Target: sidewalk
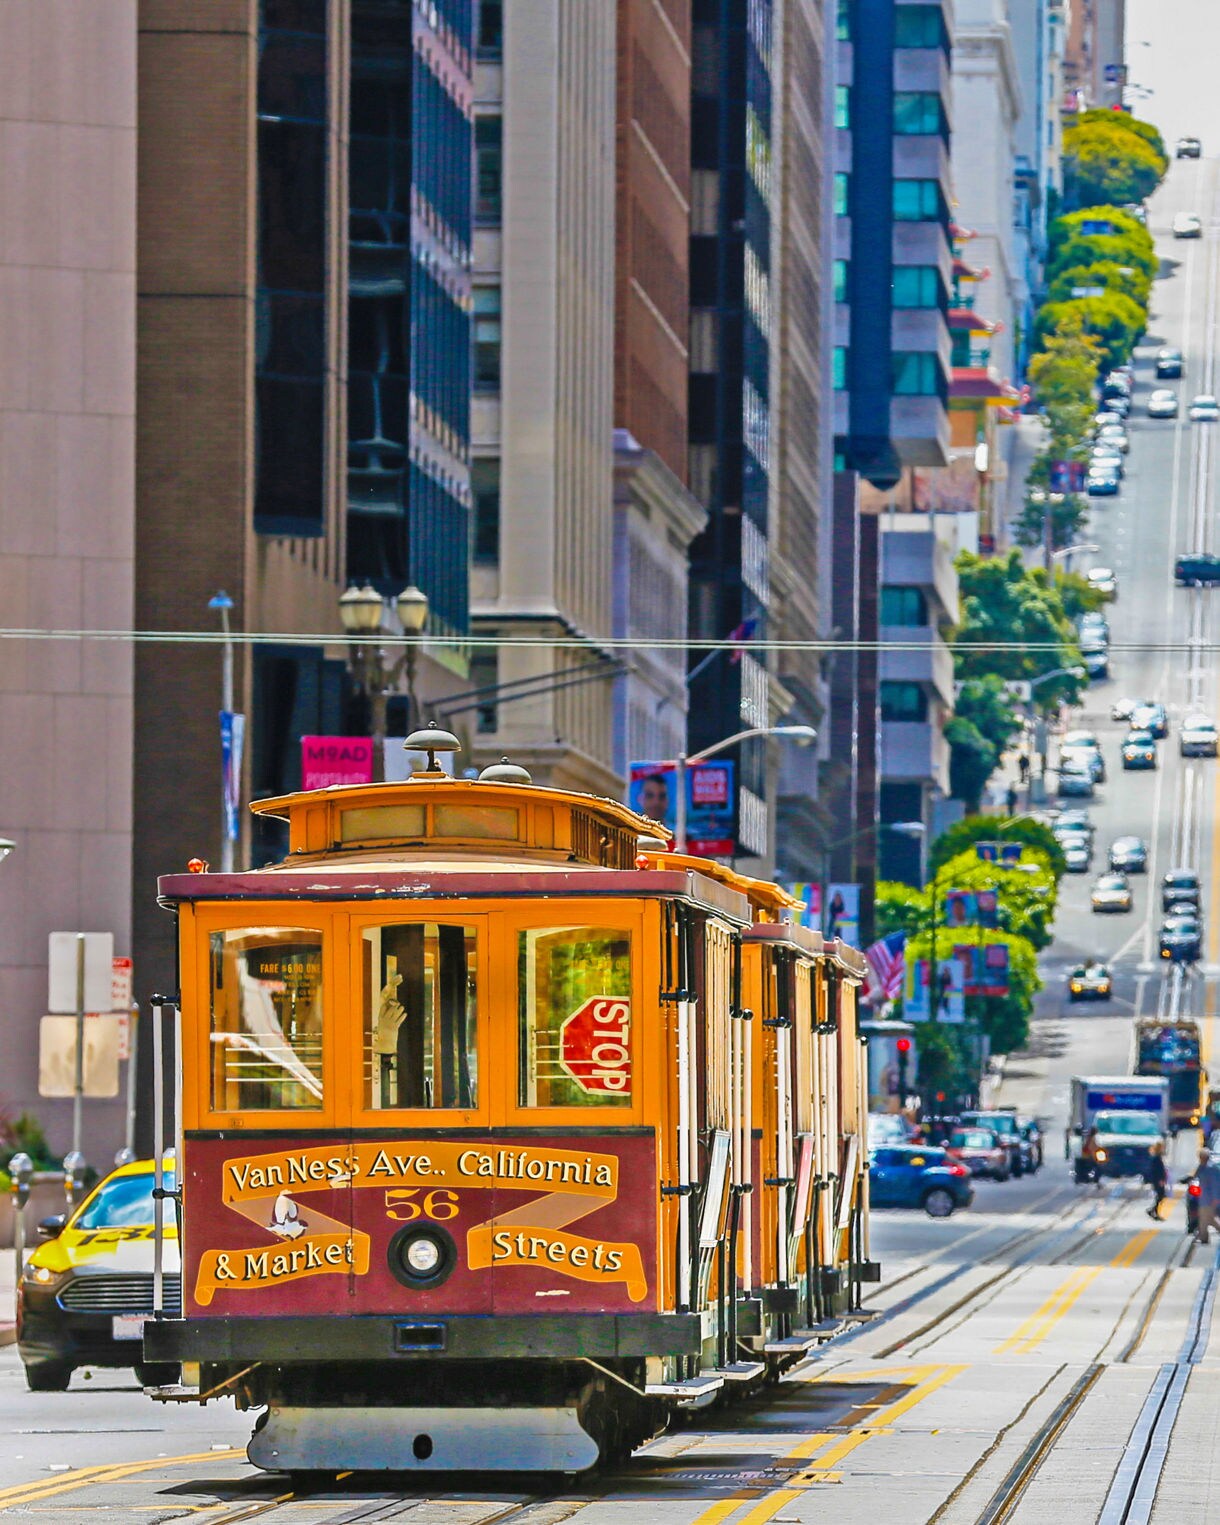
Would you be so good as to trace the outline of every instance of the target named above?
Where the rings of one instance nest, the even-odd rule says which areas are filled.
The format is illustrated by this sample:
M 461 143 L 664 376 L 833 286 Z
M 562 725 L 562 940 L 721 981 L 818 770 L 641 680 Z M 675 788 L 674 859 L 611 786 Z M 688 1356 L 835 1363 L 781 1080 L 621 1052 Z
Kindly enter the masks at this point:
M 13 1251 L 0 1249 L 0 1346 L 12 1345 L 16 1341 L 15 1319 L 15 1287 L 16 1283 L 15 1256 Z

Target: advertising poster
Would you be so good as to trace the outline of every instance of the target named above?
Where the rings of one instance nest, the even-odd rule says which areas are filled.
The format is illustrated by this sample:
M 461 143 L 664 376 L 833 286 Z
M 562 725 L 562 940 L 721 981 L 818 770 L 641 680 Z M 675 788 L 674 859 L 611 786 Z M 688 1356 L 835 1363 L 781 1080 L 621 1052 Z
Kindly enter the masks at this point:
M 998 896 L 996 890 L 952 890 L 946 893 L 945 906 L 945 923 L 949 928 L 978 926 L 995 927 L 998 922 Z
M 690 764 L 686 770 L 687 808 L 686 832 L 688 852 L 694 855 L 712 857 L 730 857 L 735 853 L 736 835 L 735 808 L 735 764 L 731 759 Z M 628 804 L 641 814 L 664 825 L 671 841 L 676 832 L 676 770 L 672 763 L 634 762 L 630 764 Z
M 1005 867 L 1014 867 L 1022 861 L 1023 846 L 1020 842 L 980 841 L 975 844 L 977 858 L 984 862 L 997 863 Z
M 369 737 L 305 735 L 301 739 L 301 789 L 310 790 L 331 786 L 370 783 L 373 778 L 373 740 Z
M 795 897 L 804 903 L 804 910 L 793 914 L 794 923 L 819 932 L 823 929 L 823 897 L 821 884 L 812 882 L 795 882 L 786 886 Z
M 859 917 L 860 885 L 853 883 L 829 883 L 826 888 L 826 897 L 823 927 L 824 935 L 828 938 L 838 938 L 853 946 L 859 946 Z
M 964 1023 L 965 969 L 955 956 L 938 964 L 937 979 L 940 992 L 937 1007 L 937 1020 L 948 1023 Z M 930 989 L 931 965 L 929 960 L 908 961 L 904 994 L 903 1019 L 914 1022 L 928 1021 L 930 1017 Z
M 963 993 L 967 996 L 1005 996 L 1009 988 L 1009 949 L 1006 943 L 977 943 L 954 946 L 953 957 L 963 968 Z

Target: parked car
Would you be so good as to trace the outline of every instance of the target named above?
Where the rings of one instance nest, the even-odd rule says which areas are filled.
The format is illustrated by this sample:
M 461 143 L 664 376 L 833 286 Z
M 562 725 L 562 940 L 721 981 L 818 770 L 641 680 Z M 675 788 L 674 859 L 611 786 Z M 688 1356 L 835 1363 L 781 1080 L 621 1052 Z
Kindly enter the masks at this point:
M 1183 355 L 1181 350 L 1173 347 L 1163 347 L 1157 351 L 1154 364 L 1155 375 L 1157 379 L 1180 379 L 1183 374 Z
M 1112 995 L 1112 975 L 1108 965 L 1098 962 L 1090 961 L 1072 968 L 1068 976 L 1068 994 L 1070 1003 L 1088 1000 L 1109 1000 Z
M 1204 586 L 1220 582 L 1220 555 L 1208 552 L 1196 552 L 1177 557 L 1175 563 L 1175 580 L 1179 586 Z
M 1220 403 L 1214 395 L 1208 394 L 1200 394 L 1194 398 L 1189 406 L 1188 415 L 1192 422 L 1215 422 L 1220 419 Z
M 1121 479 L 1125 474 L 1125 459 L 1119 447 L 1108 441 L 1095 444 L 1090 453 L 1089 469 L 1109 470 L 1115 472 Z
M 1188 905 L 1197 907 L 1201 898 L 1201 885 L 1198 873 L 1191 868 L 1172 868 L 1163 876 L 1161 891 L 1162 909 L 1167 912 L 1175 908 Z
M 1099 444 L 1109 443 L 1115 446 L 1125 456 L 1130 450 L 1130 438 L 1124 426 L 1120 425 L 1107 425 L 1098 431 L 1096 438 Z
M 38 1392 L 65 1391 L 76 1367 L 131 1367 L 144 1385 L 161 1385 L 176 1380 L 177 1368 L 143 1361 L 142 1327 L 153 1311 L 154 1162 L 144 1159 L 120 1167 L 102 1180 L 71 1214 L 45 1219 L 39 1226 L 40 1242 L 28 1259 L 17 1291 L 17 1342 L 29 1389 Z M 173 1212 L 167 1213 L 165 1298 L 167 1311 L 177 1317 L 182 1293 Z M 166 1186 L 172 1190 L 175 1178 L 167 1173 Z
M 974 1196 L 970 1168 L 950 1157 L 943 1148 L 910 1145 L 882 1147 L 870 1152 L 869 1189 L 870 1204 L 874 1207 L 921 1207 L 930 1217 L 943 1218 L 970 1205 Z
M 1123 873 L 1146 873 L 1148 850 L 1142 839 L 1136 836 L 1124 836 L 1115 840 L 1109 850 L 1108 858 L 1110 867 L 1113 871 Z
M 1168 734 L 1169 725 L 1167 712 L 1164 705 L 1156 701 L 1142 700 L 1133 710 L 1130 720 L 1130 730 L 1147 730 L 1156 740 L 1164 739 Z
M 1107 601 L 1113 601 L 1117 598 L 1118 590 L 1116 574 L 1110 567 L 1096 567 L 1088 570 L 1086 574 L 1086 580 L 1090 587 L 1104 596 Z
M 1010 1175 L 1009 1152 L 995 1133 L 990 1129 L 960 1127 L 949 1134 L 945 1147 L 950 1156 L 968 1167 L 972 1175 L 986 1177 L 999 1181 L 1009 1180 Z
M 1133 389 L 1133 382 L 1130 374 L 1124 370 L 1116 369 L 1108 373 L 1102 382 L 1101 393 L 1102 400 L 1107 403 L 1116 398 L 1122 398 L 1130 401 Z
M 1065 733 L 1060 744 L 1060 753 L 1061 759 L 1065 754 L 1090 760 L 1096 782 L 1106 782 L 1106 772 L 1104 760 L 1099 741 L 1095 733 L 1084 730 L 1073 730 Z
M 1124 875 L 1117 873 L 1110 873 L 1100 877 L 1096 882 L 1091 895 L 1091 910 L 1096 913 L 1127 913 L 1133 909 L 1133 896 L 1128 882 Z
M 1155 419 L 1176 418 L 1179 410 L 1178 394 L 1170 389 L 1156 389 L 1150 394 L 1146 404 L 1147 417 Z
M 1098 463 L 1094 462 L 1089 465 L 1085 480 L 1085 492 L 1089 497 L 1114 496 L 1119 494 L 1121 482 L 1121 471 L 1118 466 L 1107 463 Z
M 1080 636 L 1080 644 L 1083 662 L 1087 674 L 1090 679 L 1099 679 L 1107 677 L 1109 673 L 1109 644 L 1105 638 L 1086 632 Z
M 1072 836 L 1061 840 L 1061 845 L 1064 855 L 1066 868 L 1069 873 L 1086 873 L 1092 865 L 1092 845 L 1084 836 Z
M 1196 137 L 1180 137 L 1177 141 L 1175 147 L 1175 158 L 1192 158 L 1197 159 L 1201 157 L 1201 141 Z
M 1200 958 L 1202 949 L 1202 929 L 1196 914 L 1189 908 L 1166 916 L 1159 931 L 1158 938 L 1160 959 L 1191 964 Z
M 1197 714 L 1186 718 L 1182 724 L 1180 735 L 1180 752 L 1183 757 L 1200 756 L 1217 757 L 1218 745 L 1218 736 L 1216 724 L 1207 715 Z
M 1197 214 L 1188 212 L 1180 212 L 1174 216 L 1172 227 L 1172 234 L 1175 239 L 1196 239 L 1202 237 L 1202 220 Z
M 1155 770 L 1157 766 L 1157 750 L 1154 738 L 1148 730 L 1133 730 L 1123 740 L 1120 751 L 1122 766 L 1125 771 L 1140 770 Z

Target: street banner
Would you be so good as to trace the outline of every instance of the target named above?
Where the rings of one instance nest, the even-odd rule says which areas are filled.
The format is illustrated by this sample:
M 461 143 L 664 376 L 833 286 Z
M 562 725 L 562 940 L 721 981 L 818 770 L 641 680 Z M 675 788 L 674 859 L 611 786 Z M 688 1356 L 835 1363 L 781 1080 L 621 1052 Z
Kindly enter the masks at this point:
M 319 789 L 334 785 L 353 785 L 373 782 L 373 742 L 370 737 L 306 735 L 301 737 L 301 786 L 303 790 Z
M 956 945 L 952 956 L 963 968 L 963 993 L 967 996 L 1002 997 L 1008 994 L 1010 975 L 1010 952 L 1007 943 L 995 942 Z
M 688 764 L 686 770 L 687 808 L 686 833 L 688 854 L 709 857 L 730 857 L 735 853 L 736 835 L 735 802 L 735 763 L 730 759 Z M 628 805 L 641 814 L 663 825 L 671 841 L 676 831 L 675 765 L 671 762 L 636 761 L 629 765 Z
M 804 910 L 792 913 L 794 924 L 803 926 L 810 930 L 821 932 L 823 927 L 823 892 L 821 883 L 798 881 L 785 886 L 794 896 L 804 904 Z
M 237 842 L 240 835 L 240 797 L 245 725 L 245 714 L 221 710 L 219 714 L 220 724 L 222 771 L 222 790 L 228 841 Z
M 937 1020 L 946 1023 L 964 1023 L 964 969 L 955 957 L 939 962 L 937 969 L 937 980 L 940 992 L 937 1007 Z M 929 989 L 931 976 L 931 965 L 929 959 L 907 960 L 903 1007 L 903 1019 L 912 1022 L 928 1021 L 930 1017 Z
M 826 938 L 839 938 L 854 947 L 859 946 L 860 885 L 856 883 L 829 883 L 827 887 L 823 928 Z
M 1020 842 L 992 841 L 980 841 L 975 844 L 976 855 L 980 861 L 999 864 L 1005 867 L 1014 867 L 1022 861 L 1023 847 Z
M 994 927 L 998 925 L 998 896 L 995 890 L 951 890 L 946 894 L 944 919 L 947 926 L 954 928 L 971 926 Z

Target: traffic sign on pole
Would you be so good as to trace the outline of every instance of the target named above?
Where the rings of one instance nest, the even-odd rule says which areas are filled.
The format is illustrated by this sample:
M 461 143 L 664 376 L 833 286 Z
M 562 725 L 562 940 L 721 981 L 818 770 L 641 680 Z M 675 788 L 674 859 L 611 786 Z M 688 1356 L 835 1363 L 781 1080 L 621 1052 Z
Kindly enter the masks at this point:
M 54 1014 L 76 1014 L 78 1010 L 78 939 L 83 939 L 84 968 L 83 1011 L 106 1012 L 111 1010 L 114 955 L 114 936 L 110 933 L 51 932 L 49 936 L 48 1011 Z
M 564 1021 L 560 1035 L 560 1062 L 565 1072 L 585 1093 L 626 1096 L 631 1091 L 630 1006 L 628 1000 L 611 997 L 591 997 Z

